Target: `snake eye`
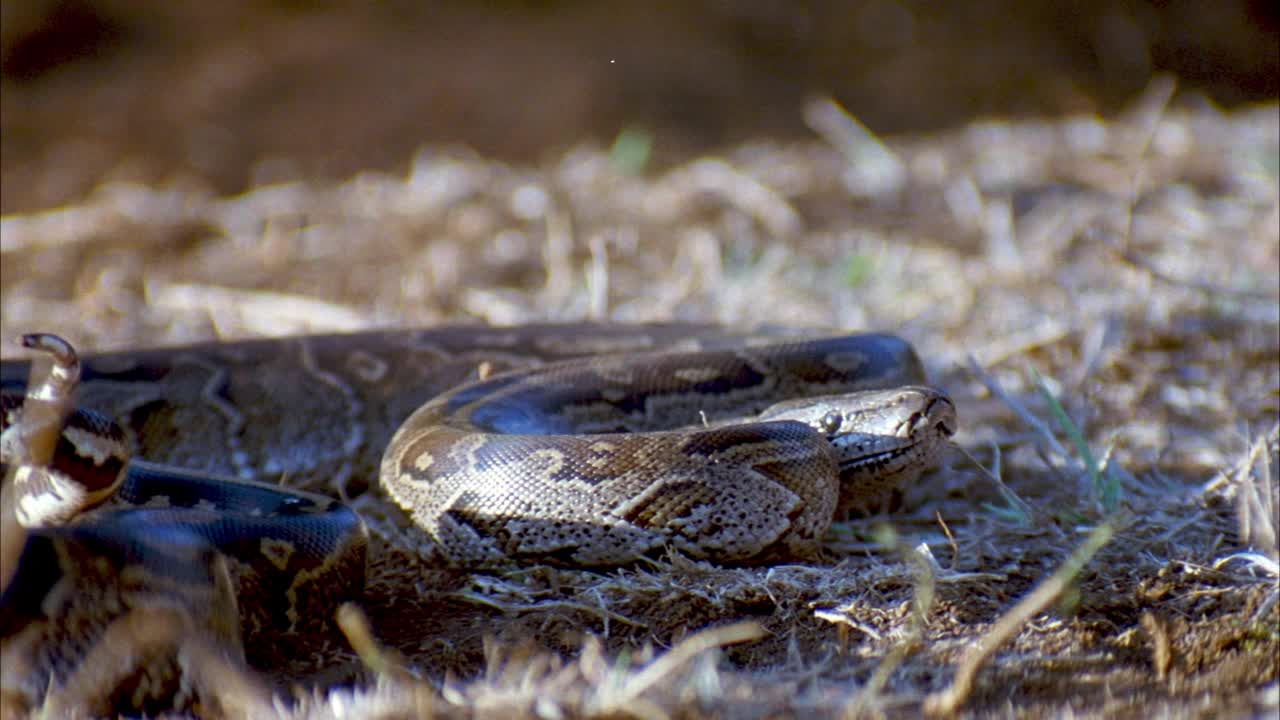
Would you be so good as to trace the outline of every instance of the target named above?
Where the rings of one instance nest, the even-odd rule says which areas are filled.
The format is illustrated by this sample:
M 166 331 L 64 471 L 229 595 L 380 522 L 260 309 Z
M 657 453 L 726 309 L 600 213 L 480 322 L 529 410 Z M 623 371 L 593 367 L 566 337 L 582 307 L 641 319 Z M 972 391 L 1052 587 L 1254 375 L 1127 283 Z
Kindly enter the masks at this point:
M 843 421 L 843 417 L 838 411 L 830 410 L 819 419 L 819 429 L 829 435 L 834 434 L 841 428 Z

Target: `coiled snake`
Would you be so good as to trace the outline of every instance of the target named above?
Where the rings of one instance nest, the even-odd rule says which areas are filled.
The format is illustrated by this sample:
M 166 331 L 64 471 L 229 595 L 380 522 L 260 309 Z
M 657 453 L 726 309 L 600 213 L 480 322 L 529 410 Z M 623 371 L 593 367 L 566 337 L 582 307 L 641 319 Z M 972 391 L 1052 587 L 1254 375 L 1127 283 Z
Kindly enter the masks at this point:
M 59 357 L 53 377 L 20 404 L 30 367 L 24 363 L 4 363 L 4 461 L 23 469 L 0 509 L 32 528 L 6 573 L 0 629 L 5 651 L 35 654 L 19 684 L 73 685 L 90 637 L 108 632 L 113 617 L 81 619 L 112 604 L 118 614 L 158 597 L 209 617 L 199 629 L 233 646 L 239 642 L 238 607 L 247 631 L 306 631 L 309 622 L 326 622 L 336 601 L 359 594 L 364 564 L 365 528 L 347 506 L 306 489 L 355 498 L 378 476 L 383 490 L 438 547 L 444 562 L 469 568 L 533 562 L 578 566 L 612 566 L 671 551 L 718 562 L 756 563 L 813 556 L 833 515 L 870 502 L 921 472 L 955 430 L 955 411 L 946 395 L 927 386 L 914 350 L 897 337 L 874 334 L 812 339 L 765 337 L 705 326 L 534 325 L 508 329 L 458 327 L 214 344 L 86 359 L 73 415 L 55 428 L 61 444 L 48 463 L 30 445 L 40 403 L 76 385 L 74 352 L 43 335 L 30 341 Z M 62 529 L 64 503 L 79 495 L 83 504 L 114 494 L 114 503 L 148 508 L 93 511 Z M 259 483 L 284 477 L 291 488 Z

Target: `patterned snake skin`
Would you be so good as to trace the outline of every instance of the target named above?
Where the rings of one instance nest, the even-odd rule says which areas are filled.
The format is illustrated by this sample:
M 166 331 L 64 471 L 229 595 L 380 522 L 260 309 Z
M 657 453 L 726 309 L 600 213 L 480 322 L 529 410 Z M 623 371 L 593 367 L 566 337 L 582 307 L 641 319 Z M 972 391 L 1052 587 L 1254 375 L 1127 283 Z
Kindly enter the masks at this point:
M 43 463 L 23 455 L 33 416 L 22 404 L 30 363 L 4 362 L 6 463 L 28 469 L 26 484 L 6 487 L 5 510 L 31 530 L 6 572 L 0 631 L 5 659 L 22 658 L 16 673 L 5 667 L 6 688 L 24 688 L 28 703 L 48 686 L 74 687 L 83 671 L 81 659 L 127 609 L 149 608 L 157 596 L 195 618 L 193 630 L 236 648 L 242 635 L 328 623 L 334 603 L 358 595 L 364 567 L 365 528 L 347 506 L 307 490 L 351 500 L 377 484 L 438 547 L 445 562 L 467 568 L 538 562 L 575 566 L 618 565 L 671 550 L 720 562 L 757 563 L 813 556 L 833 515 L 869 502 L 918 475 L 955 431 L 955 410 L 944 393 L 921 385 L 924 371 L 909 344 L 889 335 L 861 335 L 816 339 L 740 333 L 709 326 L 534 325 L 508 329 L 459 327 L 225 343 L 103 355 L 83 360 L 75 406 L 60 437 L 64 447 Z M 103 464 L 118 451 L 135 459 L 87 494 L 115 497 L 113 509 L 89 512 L 64 529 L 32 510 L 67 495 L 58 456 Z

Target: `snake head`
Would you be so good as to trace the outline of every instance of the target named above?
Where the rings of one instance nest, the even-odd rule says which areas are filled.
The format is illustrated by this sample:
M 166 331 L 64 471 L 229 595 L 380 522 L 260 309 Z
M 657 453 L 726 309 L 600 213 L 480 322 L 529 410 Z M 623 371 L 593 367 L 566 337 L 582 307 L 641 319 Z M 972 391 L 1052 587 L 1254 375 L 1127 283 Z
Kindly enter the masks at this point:
M 791 400 L 773 405 L 759 416 L 762 421 L 791 420 L 804 423 L 832 439 L 851 434 L 875 434 L 902 437 L 912 437 L 924 433 L 933 433 L 943 437 L 951 437 L 957 429 L 956 410 L 950 398 L 940 390 L 925 386 L 906 386 L 891 389 L 863 391 Z
M 865 391 L 787 401 L 771 407 L 760 416 L 761 420 L 791 420 L 806 424 L 827 438 L 841 471 L 841 508 L 851 508 L 912 480 L 935 459 L 957 428 L 956 410 L 950 398 L 940 390 L 925 386 L 906 386 L 891 389 Z

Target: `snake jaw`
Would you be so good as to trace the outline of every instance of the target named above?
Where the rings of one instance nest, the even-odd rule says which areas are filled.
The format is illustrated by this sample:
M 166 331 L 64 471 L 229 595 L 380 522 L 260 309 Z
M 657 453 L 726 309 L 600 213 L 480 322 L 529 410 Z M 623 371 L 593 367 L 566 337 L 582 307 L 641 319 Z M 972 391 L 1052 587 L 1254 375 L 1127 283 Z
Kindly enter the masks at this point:
M 805 423 L 827 438 L 839 468 L 841 491 L 840 507 L 842 515 L 851 510 L 860 510 L 880 502 L 885 494 L 915 479 L 934 459 L 957 429 L 957 417 L 954 405 L 945 392 L 926 386 L 908 386 L 886 390 L 864 391 L 783 403 L 767 410 L 761 417 L 770 420 L 792 420 Z M 836 416 L 841 420 L 833 431 Z
M 760 420 L 792 420 L 805 423 L 835 442 L 840 438 L 853 435 L 872 435 L 910 439 L 936 430 L 939 436 L 950 437 L 956 431 L 957 421 L 954 405 L 947 395 L 940 390 L 925 386 L 906 386 L 885 390 L 870 390 L 778 403 L 760 415 Z
M 909 434 L 913 436 L 922 432 L 936 431 L 939 438 L 948 438 L 953 436 L 957 430 L 957 415 L 953 402 L 944 394 L 935 391 L 934 396 L 928 398 L 926 407 L 921 411 L 912 415 L 911 420 Z

